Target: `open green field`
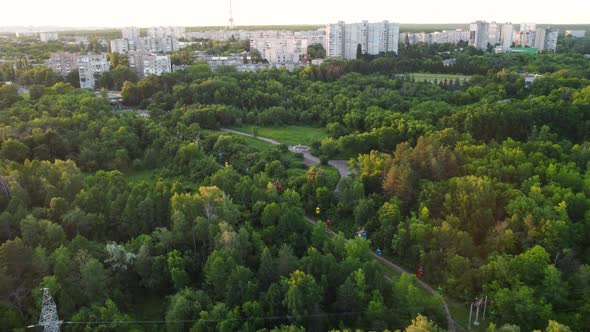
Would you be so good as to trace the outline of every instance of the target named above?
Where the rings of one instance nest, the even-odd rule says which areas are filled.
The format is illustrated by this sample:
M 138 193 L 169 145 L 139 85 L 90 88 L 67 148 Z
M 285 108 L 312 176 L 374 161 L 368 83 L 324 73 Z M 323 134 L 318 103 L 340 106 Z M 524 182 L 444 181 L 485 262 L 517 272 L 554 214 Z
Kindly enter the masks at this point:
M 306 126 L 295 126 L 273 127 L 257 127 L 257 135 L 259 136 L 273 139 L 281 143 L 291 145 L 296 145 L 300 144 L 309 146 L 315 141 L 320 141 L 327 137 L 326 129 Z M 231 129 L 251 134 L 253 134 L 253 125 L 245 125 L 247 126 L 232 127 Z
M 448 74 L 444 74 L 424 73 L 411 73 L 406 75 L 413 77 L 414 77 L 416 81 L 432 81 L 436 80 L 440 81 L 449 80 L 454 80 L 458 78 L 458 79 L 462 81 L 465 80 L 470 80 L 471 76 L 462 75 Z

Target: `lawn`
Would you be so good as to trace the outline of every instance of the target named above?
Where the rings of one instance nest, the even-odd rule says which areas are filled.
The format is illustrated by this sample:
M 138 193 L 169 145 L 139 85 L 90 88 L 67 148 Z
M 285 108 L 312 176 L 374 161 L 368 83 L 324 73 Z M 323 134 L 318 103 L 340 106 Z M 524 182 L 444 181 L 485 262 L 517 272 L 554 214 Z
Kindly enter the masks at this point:
M 313 141 L 320 141 L 327 137 L 327 134 L 325 128 L 320 128 L 305 126 L 295 126 L 273 127 L 261 127 L 257 126 L 258 136 L 270 138 L 282 143 L 290 145 L 296 145 L 301 144 L 310 146 Z M 252 134 L 254 126 L 250 125 L 244 125 L 246 126 L 232 127 L 232 129 Z
M 414 77 L 416 81 L 434 81 L 435 79 L 439 81 L 450 80 L 454 80 L 458 78 L 461 81 L 466 80 L 470 80 L 471 76 L 462 75 L 446 74 L 421 73 L 411 73 L 407 75 L 413 77 Z

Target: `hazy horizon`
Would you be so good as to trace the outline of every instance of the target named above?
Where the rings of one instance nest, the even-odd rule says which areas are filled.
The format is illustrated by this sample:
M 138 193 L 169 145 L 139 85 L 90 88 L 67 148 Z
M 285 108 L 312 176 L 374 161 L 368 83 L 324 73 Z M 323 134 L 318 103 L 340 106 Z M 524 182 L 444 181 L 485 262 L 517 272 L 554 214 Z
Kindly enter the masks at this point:
M 386 20 L 408 24 L 464 24 L 477 20 L 518 23 L 525 22 L 533 22 L 543 24 L 590 24 L 590 2 L 579 0 L 564 0 L 558 6 L 545 4 L 530 0 L 519 2 L 504 0 L 495 1 L 493 6 L 483 6 L 467 0 L 451 0 L 444 2 L 429 0 L 420 2 L 419 6 L 414 2 L 407 2 L 380 0 L 367 0 L 361 6 L 334 0 L 317 1 L 301 0 L 291 5 L 277 5 L 277 1 L 263 0 L 233 0 L 233 17 L 237 26 L 267 25 L 320 25 L 340 21 L 355 22 L 365 20 L 372 22 Z M 226 26 L 229 19 L 229 0 L 215 1 L 193 0 L 169 0 L 164 2 L 131 0 L 127 1 L 103 0 L 100 5 L 81 8 L 77 0 L 32 0 L 27 2 L 12 1 L 2 5 L 3 9 L 0 13 L 0 26 L 48 26 L 82 28 L 115 28 L 127 26 Z

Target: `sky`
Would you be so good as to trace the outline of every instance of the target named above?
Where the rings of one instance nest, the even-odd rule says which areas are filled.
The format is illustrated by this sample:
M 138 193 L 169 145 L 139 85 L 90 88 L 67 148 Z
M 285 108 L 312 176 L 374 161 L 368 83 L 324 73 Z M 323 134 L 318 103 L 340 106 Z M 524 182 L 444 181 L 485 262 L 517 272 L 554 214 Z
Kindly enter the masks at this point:
M 485 1 L 469 0 L 355 0 L 297 0 L 293 1 L 267 0 L 233 0 L 233 14 L 236 25 L 326 24 L 340 21 L 355 22 L 366 20 L 371 22 L 386 20 L 403 23 L 466 23 L 477 20 L 520 23 L 527 22 L 561 24 L 590 24 L 590 0 L 584 0 L 489 0 Z M 229 19 L 229 0 L 96 0 L 92 1 L 76 0 L 0 0 L 0 26 L 29 26 L 107 27 L 138 26 L 143 27 L 160 25 L 187 26 L 225 26 Z

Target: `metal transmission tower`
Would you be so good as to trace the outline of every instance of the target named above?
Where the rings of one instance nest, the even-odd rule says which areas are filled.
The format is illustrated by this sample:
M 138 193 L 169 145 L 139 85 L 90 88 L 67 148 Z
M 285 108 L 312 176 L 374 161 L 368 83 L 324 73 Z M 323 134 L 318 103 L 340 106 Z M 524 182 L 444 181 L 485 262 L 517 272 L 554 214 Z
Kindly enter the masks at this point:
M 44 332 L 60 332 L 60 326 L 62 322 L 58 320 L 57 308 L 55 303 L 49 292 L 49 288 L 43 288 L 43 294 L 42 307 L 39 321 L 38 326 L 44 326 Z
M 228 27 L 229 29 L 233 29 L 235 28 L 233 15 L 232 6 L 232 0 L 230 0 L 230 15 Z

